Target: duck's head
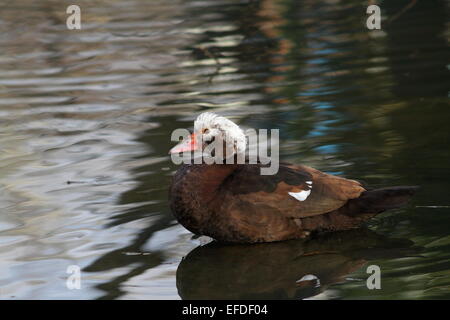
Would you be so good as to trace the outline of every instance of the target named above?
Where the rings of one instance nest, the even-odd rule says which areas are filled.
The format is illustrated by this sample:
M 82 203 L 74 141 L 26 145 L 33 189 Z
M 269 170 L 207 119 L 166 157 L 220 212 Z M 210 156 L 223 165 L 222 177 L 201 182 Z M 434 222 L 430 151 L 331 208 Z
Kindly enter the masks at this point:
M 170 153 L 175 153 L 191 151 L 199 151 L 204 154 L 212 154 L 214 157 L 214 147 L 221 146 L 223 147 L 223 158 L 227 158 L 236 154 L 241 154 L 245 153 L 246 143 L 246 137 L 242 129 L 237 124 L 226 118 L 210 112 L 205 112 L 198 116 L 194 123 L 194 131 L 189 138 L 185 139 L 170 150 Z

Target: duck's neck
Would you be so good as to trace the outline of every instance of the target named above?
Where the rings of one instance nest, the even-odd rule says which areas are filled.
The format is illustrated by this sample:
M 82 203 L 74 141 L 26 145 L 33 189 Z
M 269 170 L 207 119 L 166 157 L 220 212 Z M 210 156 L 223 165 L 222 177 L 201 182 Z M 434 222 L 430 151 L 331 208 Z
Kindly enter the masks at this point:
M 236 170 L 238 166 L 237 164 L 213 164 L 209 165 L 205 164 L 199 165 L 189 165 L 189 171 L 186 175 L 185 179 L 186 178 L 191 186 L 195 190 L 190 190 L 196 193 L 201 198 L 202 202 L 207 203 L 214 199 L 220 187 L 226 178 L 232 174 Z

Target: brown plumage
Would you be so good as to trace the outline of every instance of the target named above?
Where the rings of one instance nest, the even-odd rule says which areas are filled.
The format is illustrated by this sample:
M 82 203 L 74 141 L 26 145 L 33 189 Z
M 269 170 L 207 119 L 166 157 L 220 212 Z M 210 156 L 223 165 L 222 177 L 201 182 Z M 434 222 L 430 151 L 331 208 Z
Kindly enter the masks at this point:
M 245 243 L 268 242 L 307 237 L 311 232 L 343 230 L 356 228 L 378 213 L 400 206 L 405 203 L 417 187 L 396 187 L 367 191 L 359 182 L 327 174 L 306 166 L 286 164 L 280 164 L 278 172 L 274 175 L 260 175 L 261 164 L 234 164 L 185 164 L 180 167 L 173 178 L 169 198 L 171 210 L 181 224 L 195 234 L 206 235 L 220 241 Z M 170 152 L 179 152 L 181 147 L 183 151 L 196 149 L 195 141 L 184 141 Z M 204 129 L 194 134 L 200 136 Z
M 417 187 L 396 187 L 366 191 L 359 182 L 330 175 L 306 166 L 281 165 L 278 174 L 271 176 L 262 176 L 259 172 L 259 165 L 245 165 L 193 164 L 181 166 L 175 175 L 170 190 L 170 204 L 173 214 L 182 225 L 195 234 L 206 235 L 220 241 L 248 243 L 253 242 L 268 242 L 307 237 L 312 231 L 330 231 L 357 228 L 364 222 L 380 212 L 400 206 L 405 203 Z M 305 201 L 300 201 L 289 195 L 289 192 L 297 192 L 311 189 L 311 193 Z M 312 181 L 312 188 L 305 182 Z

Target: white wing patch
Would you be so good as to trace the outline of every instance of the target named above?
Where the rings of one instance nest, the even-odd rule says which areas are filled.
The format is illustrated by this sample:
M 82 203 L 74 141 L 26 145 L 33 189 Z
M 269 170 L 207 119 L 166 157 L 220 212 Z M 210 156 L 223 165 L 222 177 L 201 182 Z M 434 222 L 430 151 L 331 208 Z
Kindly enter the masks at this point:
M 303 201 L 307 199 L 311 192 L 311 188 L 310 190 L 306 190 L 298 192 L 288 192 L 289 195 L 300 201 Z
M 305 181 L 305 182 L 310 188 L 310 190 L 305 190 L 298 192 L 288 192 L 289 195 L 300 201 L 305 201 L 308 197 L 310 194 L 312 190 L 312 186 L 313 182 L 311 181 Z

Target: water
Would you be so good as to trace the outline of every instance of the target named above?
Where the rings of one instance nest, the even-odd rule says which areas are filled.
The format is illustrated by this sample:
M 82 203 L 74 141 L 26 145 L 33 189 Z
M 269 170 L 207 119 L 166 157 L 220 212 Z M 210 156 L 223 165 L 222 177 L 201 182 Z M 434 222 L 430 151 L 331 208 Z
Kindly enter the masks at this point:
M 77 1 L 82 11 L 82 31 L 66 30 L 65 4 L 50 0 L 35 2 L 20 0 L 0 4 L 0 299 L 134 299 L 227 298 L 403 299 L 450 298 L 450 191 L 449 68 L 449 1 L 419 1 L 403 12 L 410 1 L 384 1 L 382 5 L 382 31 L 368 31 L 365 27 L 367 1 L 321 1 L 306 0 L 222 1 Z M 248 246 L 222 246 L 194 236 L 174 221 L 167 204 L 167 187 L 176 168 L 169 159 L 170 133 L 176 128 L 191 127 L 196 114 L 209 109 L 227 115 L 245 128 L 280 128 L 282 161 L 306 164 L 331 173 L 363 180 L 375 187 L 394 185 L 419 185 L 423 188 L 408 207 L 384 214 L 371 221 L 367 229 L 328 235 L 320 239 Z M 382 290 L 367 290 L 367 266 L 379 265 L 382 273 Z M 81 267 L 81 290 L 68 290 L 66 284 L 70 264 Z M 309 273 L 320 279 L 296 282 Z

